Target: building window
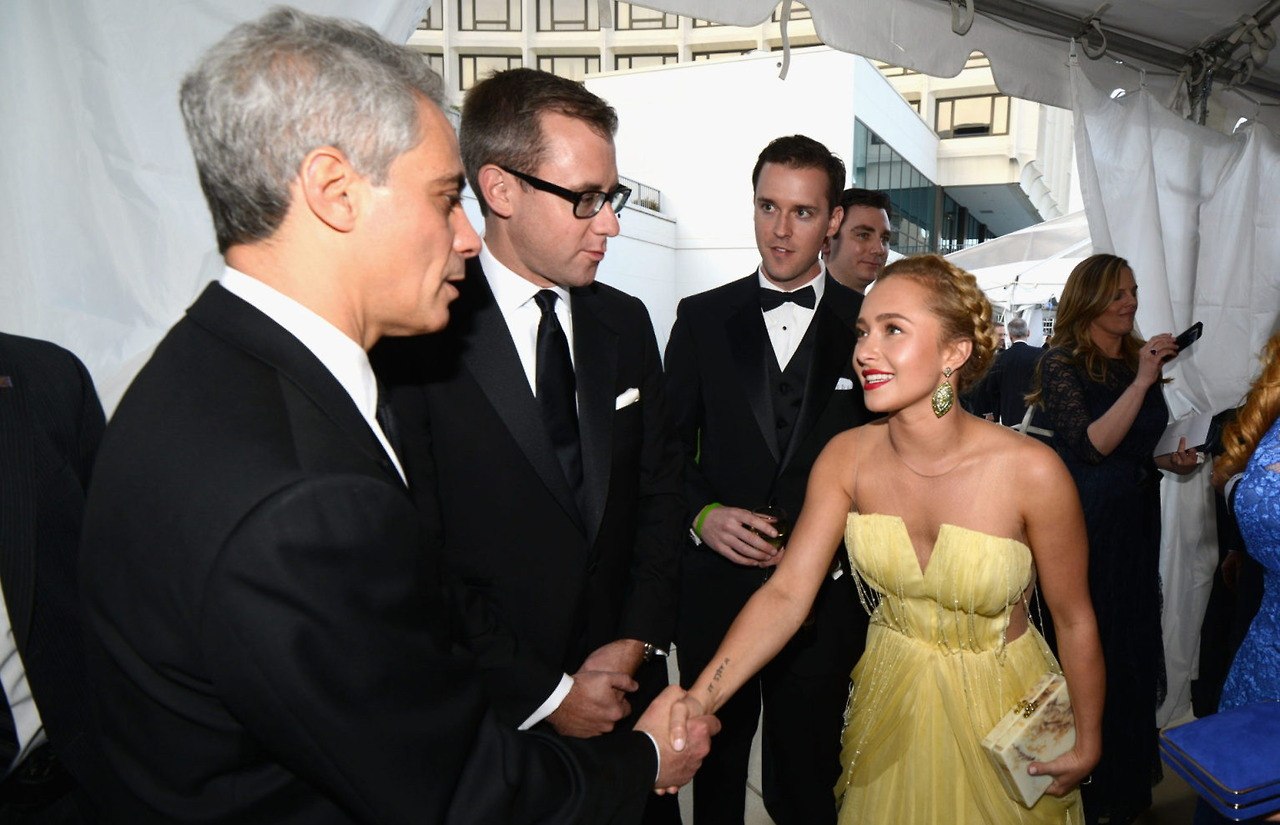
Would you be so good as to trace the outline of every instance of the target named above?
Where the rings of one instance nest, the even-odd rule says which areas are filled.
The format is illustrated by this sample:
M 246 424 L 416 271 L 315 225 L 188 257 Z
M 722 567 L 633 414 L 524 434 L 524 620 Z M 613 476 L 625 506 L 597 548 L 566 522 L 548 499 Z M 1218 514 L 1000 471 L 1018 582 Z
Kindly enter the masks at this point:
M 463 31 L 520 31 L 522 27 L 521 22 L 521 0 L 458 0 L 458 30 Z
M 793 3 L 791 8 L 790 15 L 790 20 L 798 20 L 811 19 L 811 13 L 804 5 L 797 3 Z M 772 18 L 773 22 L 780 22 L 782 13 L 781 4 L 774 10 Z
M 491 55 L 459 54 L 459 68 L 460 90 L 465 92 L 471 88 L 477 81 L 482 80 L 495 72 L 515 68 L 519 68 L 523 65 L 521 55 Z
M 922 105 L 920 94 L 916 93 L 914 94 L 908 94 L 903 96 L 905 101 L 910 105 L 913 110 L 920 114 Z
M 940 98 L 937 102 L 935 130 L 941 139 L 1008 134 L 1010 99 L 1007 95 L 992 94 L 978 96 L 955 98 Z
M 537 61 L 537 69 L 544 71 L 575 81 L 581 81 L 588 73 L 599 73 L 601 69 L 599 54 L 594 55 L 566 55 L 538 56 Z
M 428 3 L 425 15 L 416 28 L 422 30 L 441 30 L 443 27 L 443 20 L 442 9 L 438 7 L 446 0 L 432 0 Z
M 1056 313 L 1045 311 L 1042 317 L 1042 333 L 1045 340 L 1047 341 L 1052 338 Z
M 625 70 L 647 68 L 677 63 L 679 57 L 674 53 L 648 53 L 642 54 L 615 55 L 615 70 Z
M 693 18 L 692 24 L 694 28 L 702 28 L 723 26 L 724 24 L 713 21 L 696 18 Z
M 537 31 L 598 31 L 600 27 L 598 15 L 599 9 L 597 0 L 537 0 Z
M 635 6 L 630 3 L 615 0 L 615 10 L 614 17 L 616 30 L 636 30 L 675 29 L 679 27 L 679 15 L 657 11 Z
M 444 73 L 444 57 L 442 53 L 430 52 L 422 53 L 423 58 L 434 72 L 442 77 Z
M 728 57 L 747 55 L 753 53 L 755 49 L 723 49 L 719 50 L 710 50 L 692 51 L 692 59 L 695 61 L 721 59 Z

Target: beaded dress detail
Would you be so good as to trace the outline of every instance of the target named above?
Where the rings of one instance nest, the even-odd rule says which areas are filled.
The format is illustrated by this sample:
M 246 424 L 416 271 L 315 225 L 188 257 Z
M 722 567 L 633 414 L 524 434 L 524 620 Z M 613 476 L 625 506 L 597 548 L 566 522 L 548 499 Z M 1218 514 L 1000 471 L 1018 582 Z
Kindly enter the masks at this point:
M 941 527 L 926 569 L 921 569 L 904 522 L 898 516 L 850 513 L 845 535 L 861 598 L 871 617 L 865 653 L 853 672 L 854 685 L 843 736 L 842 777 L 836 788 L 842 825 L 956 823 L 1082 823 L 1078 791 L 1060 799 L 1045 795 L 1030 811 L 1009 797 L 980 747 L 983 737 L 1045 673 L 1060 667 L 1033 625 L 1013 641 L 1006 639 L 1011 617 L 1033 577 L 1031 551 L 1021 542 L 946 524 Z
M 1257 701 L 1280 698 L 1280 418 L 1259 442 L 1234 493 L 1234 509 L 1247 552 L 1264 566 L 1264 592 L 1260 607 L 1236 655 L 1223 688 L 1220 709 L 1224 710 Z

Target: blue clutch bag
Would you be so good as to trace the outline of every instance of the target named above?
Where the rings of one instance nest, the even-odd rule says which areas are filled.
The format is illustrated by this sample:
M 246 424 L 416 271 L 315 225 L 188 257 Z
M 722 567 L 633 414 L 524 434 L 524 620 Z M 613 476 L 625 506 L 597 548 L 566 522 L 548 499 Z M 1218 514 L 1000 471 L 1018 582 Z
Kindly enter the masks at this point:
M 1162 760 L 1183 779 L 1219 813 L 1231 820 L 1243 820 L 1280 811 L 1280 700 L 1269 700 L 1246 705 L 1212 715 L 1162 732 L 1160 746 Z

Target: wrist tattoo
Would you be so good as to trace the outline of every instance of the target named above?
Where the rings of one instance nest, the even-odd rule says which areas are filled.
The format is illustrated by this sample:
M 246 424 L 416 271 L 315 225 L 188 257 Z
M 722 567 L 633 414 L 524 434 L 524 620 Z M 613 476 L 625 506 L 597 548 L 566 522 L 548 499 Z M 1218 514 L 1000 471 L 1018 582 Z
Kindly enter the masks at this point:
M 708 685 L 707 689 L 708 693 L 713 692 L 718 683 L 721 679 L 726 668 L 730 661 L 730 660 L 727 656 L 717 667 L 714 673 L 711 684 Z

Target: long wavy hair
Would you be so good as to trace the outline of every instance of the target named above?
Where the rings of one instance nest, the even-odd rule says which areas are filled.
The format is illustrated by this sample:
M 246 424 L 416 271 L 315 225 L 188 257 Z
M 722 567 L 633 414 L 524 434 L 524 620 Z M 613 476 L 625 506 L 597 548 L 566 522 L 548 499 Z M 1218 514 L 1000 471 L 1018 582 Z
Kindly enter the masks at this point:
M 1224 427 L 1222 438 L 1224 452 L 1215 461 L 1213 471 L 1214 481 L 1220 484 L 1243 470 L 1262 438 L 1280 414 L 1280 332 L 1276 332 L 1268 341 L 1261 355 L 1262 371 L 1251 387 L 1235 419 Z
M 1124 258 L 1108 254 L 1095 254 L 1082 261 L 1072 270 L 1063 288 L 1052 335 L 1046 345 L 1064 348 L 1076 364 L 1082 366 L 1090 380 L 1105 384 L 1109 370 L 1109 358 L 1093 340 L 1090 329 L 1093 322 L 1107 310 L 1115 299 L 1123 271 L 1132 268 Z M 1134 331 L 1121 340 L 1121 359 L 1132 371 L 1136 372 L 1143 342 Z M 1041 372 L 1038 365 L 1032 391 L 1027 397 L 1028 405 L 1034 405 L 1042 400 Z

